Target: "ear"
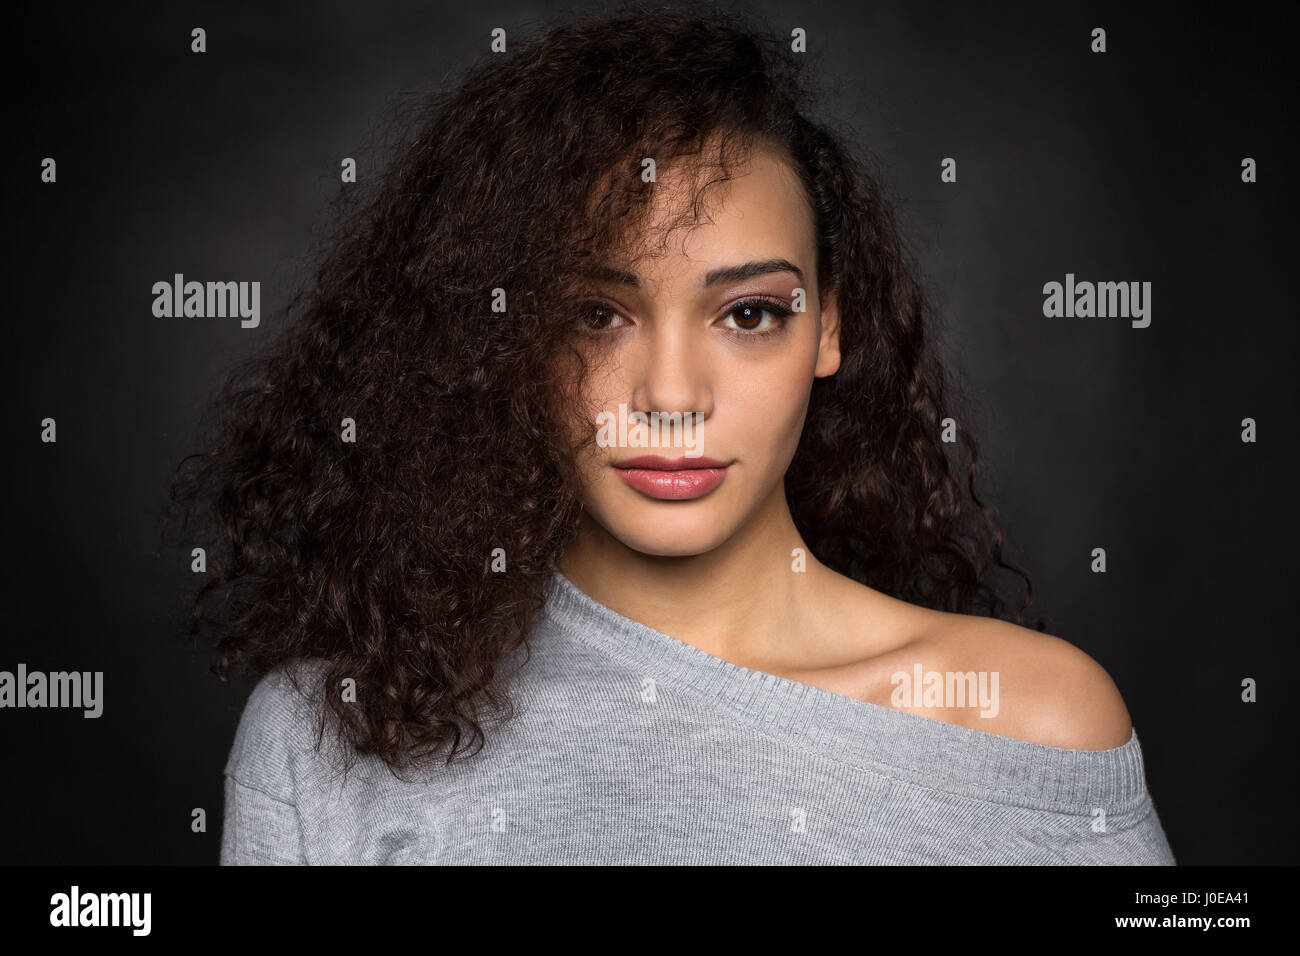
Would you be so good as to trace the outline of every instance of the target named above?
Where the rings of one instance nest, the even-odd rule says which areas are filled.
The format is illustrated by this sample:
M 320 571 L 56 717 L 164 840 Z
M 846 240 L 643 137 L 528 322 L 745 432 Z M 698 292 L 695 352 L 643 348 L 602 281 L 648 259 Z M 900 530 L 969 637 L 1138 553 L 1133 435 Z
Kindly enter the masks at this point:
M 825 296 L 821 309 L 821 334 L 814 377 L 826 377 L 835 373 L 840 366 L 841 356 L 839 344 L 839 334 L 840 320 L 837 297 L 833 291 Z

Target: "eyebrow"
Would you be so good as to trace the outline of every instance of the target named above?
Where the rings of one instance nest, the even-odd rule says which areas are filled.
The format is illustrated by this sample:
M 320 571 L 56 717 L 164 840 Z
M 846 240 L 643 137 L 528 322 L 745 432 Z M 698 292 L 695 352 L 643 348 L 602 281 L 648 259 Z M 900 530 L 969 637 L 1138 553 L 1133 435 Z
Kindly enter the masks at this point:
M 770 258 L 716 269 L 706 273 L 701 284 L 705 288 L 721 284 L 741 281 L 777 272 L 787 271 L 796 275 L 801 285 L 804 280 L 803 271 L 785 258 Z M 639 288 L 641 283 L 637 275 L 631 272 L 604 264 L 599 264 L 584 269 L 584 274 L 593 279 Z

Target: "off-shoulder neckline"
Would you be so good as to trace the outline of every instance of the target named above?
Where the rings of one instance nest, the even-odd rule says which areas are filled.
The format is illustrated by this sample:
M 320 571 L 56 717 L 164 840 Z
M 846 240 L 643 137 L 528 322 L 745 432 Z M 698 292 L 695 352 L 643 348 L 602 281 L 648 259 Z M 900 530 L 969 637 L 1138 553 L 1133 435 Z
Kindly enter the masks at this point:
M 569 635 L 643 670 L 647 677 L 686 686 L 744 722 L 791 745 L 803 747 L 856 766 L 888 772 L 902 780 L 943 789 L 1000 795 L 1025 805 L 1089 812 L 1096 807 L 1118 813 L 1147 797 L 1142 753 L 1135 727 L 1125 745 L 1102 751 L 1067 749 L 1004 736 L 898 710 L 728 661 L 623 615 L 590 597 L 557 569 L 546 587 L 545 617 Z

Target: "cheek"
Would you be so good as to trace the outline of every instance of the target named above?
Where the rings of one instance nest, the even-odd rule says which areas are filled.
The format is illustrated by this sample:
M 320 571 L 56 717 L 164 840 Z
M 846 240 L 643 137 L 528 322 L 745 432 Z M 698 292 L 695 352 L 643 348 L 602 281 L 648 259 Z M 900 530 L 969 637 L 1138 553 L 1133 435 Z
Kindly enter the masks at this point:
M 586 356 L 587 373 L 579 383 L 579 373 L 582 363 L 577 357 L 566 355 L 552 367 L 557 380 L 562 383 L 560 392 L 554 399 L 557 404 L 556 418 L 568 431 L 571 438 L 578 441 L 591 437 L 595 433 L 597 413 L 618 403 L 613 397 L 622 393 L 616 367 Z
M 734 413 L 726 417 L 736 425 L 736 438 L 746 444 L 751 455 L 773 456 L 792 452 L 797 445 L 813 380 L 815 356 L 798 354 L 785 358 L 778 358 L 751 366 L 731 381 L 726 403 Z
M 607 467 L 609 460 L 617 455 L 617 450 L 601 446 L 598 439 L 601 429 L 598 418 L 600 414 L 611 415 L 621 403 L 627 401 L 628 387 L 620 375 L 616 361 L 593 366 L 580 393 L 574 392 L 565 415 L 574 442 L 581 445 L 574 462 L 585 493 L 589 493 L 607 477 Z

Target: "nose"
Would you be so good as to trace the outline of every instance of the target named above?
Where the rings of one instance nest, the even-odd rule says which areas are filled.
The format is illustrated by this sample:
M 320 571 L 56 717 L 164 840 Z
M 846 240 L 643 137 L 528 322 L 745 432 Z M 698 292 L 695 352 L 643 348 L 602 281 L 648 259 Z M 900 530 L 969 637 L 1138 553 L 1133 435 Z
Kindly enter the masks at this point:
M 633 410 L 649 413 L 695 413 L 699 420 L 707 419 L 712 412 L 713 398 L 709 377 L 707 344 L 698 333 L 683 322 L 658 322 L 645 338 L 639 363 L 634 371 L 634 385 L 631 398 Z

